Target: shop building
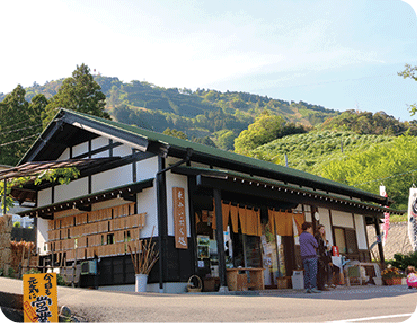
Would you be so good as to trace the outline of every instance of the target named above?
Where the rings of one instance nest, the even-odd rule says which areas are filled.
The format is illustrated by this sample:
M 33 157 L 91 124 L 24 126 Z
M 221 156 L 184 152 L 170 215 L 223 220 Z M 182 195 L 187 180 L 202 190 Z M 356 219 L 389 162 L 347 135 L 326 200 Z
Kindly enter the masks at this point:
M 133 290 L 134 274 L 128 246 L 135 248 L 141 239 L 154 239 L 161 256 L 149 275 L 148 291 L 184 292 L 189 277 L 195 274 L 218 287 L 224 288 L 236 267 L 250 268 L 258 278 L 262 276 L 262 288 L 277 288 L 277 281 L 301 267 L 298 238 L 302 221 L 311 221 L 315 230 L 318 223 L 325 224 L 329 244 L 338 246 L 340 253 L 353 260 L 370 262 L 369 244 L 366 234 L 366 225 L 373 225 L 379 236 L 379 222 L 387 210 L 394 213 L 399 212 L 388 208 L 392 201 L 387 198 L 300 171 L 131 126 L 63 109 L 57 115 L 16 167 L 0 173 L 2 179 L 27 172 L 39 172 L 48 167 L 74 166 L 79 168 L 80 176 L 67 185 L 46 183 L 12 188 L 12 194 L 20 202 L 29 201 L 36 202 L 36 207 L 19 215 L 35 218 L 37 231 L 37 247 L 41 258 L 50 258 L 55 266 L 99 258 L 99 286 L 113 286 Z M 261 288 L 253 278 L 251 288 Z M 379 256 L 383 259 L 381 244 Z

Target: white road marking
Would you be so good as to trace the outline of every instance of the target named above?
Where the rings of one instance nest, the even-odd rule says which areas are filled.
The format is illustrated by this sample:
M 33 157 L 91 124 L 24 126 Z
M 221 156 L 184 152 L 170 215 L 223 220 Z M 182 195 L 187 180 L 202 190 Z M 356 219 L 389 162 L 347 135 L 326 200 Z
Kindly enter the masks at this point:
M 391 315 L 385 316 L 371 317 L 352 319 L 348 319 L 344 320 L 332 321 L 326 323 L 335 323 L 352 322 L 369 321 L 373 320 L 377 320 L 393 318 L 400 317 L 410 317 L 414 314 L 412 313 L 410 314 L 405 314 Z

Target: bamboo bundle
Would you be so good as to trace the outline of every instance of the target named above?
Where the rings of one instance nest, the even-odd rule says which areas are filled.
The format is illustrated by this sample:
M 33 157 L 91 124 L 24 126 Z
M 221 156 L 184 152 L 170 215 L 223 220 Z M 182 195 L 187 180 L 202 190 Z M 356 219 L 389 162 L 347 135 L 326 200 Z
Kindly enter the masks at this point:
M 159 252 L 154 249 L 157 242 L 152 242 L 154 228 L 153 228 L 150 240 L 139 240 L 139 245 L 137 250 L 135 246 L 133 252 L 129 243 L 129 249 L 135 272 L 135 274 L 146 274 L 148 275 L 152 268 L 159 258 Z

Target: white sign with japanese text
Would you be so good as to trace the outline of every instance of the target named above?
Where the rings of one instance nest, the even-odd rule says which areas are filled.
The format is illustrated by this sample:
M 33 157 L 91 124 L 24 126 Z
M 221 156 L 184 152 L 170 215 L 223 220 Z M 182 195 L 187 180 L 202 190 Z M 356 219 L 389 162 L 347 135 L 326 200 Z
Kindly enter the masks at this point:
M 173 204 L 173 208 L 175 228 L 175 232 L 176 248 L 188 249 L 187 240 L 187 228 L 185 206 L 185 193 L 184 188 L 178 187 L 172 187 Z

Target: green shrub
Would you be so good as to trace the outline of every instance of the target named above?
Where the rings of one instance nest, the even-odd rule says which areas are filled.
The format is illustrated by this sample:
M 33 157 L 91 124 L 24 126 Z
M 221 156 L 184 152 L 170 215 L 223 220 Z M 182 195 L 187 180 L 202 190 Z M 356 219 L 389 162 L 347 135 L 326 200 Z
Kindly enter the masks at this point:
M 399 254 L 395 254 L 394 256 L 394 260 L 388 261 L 387 260 L 387 264 L 391 264 L 393 266 L 405 271 L 408 266 L 410 265 L 416 267 L 417 267 L 417 252 L 412 252 L 407 255 Z
M 8 277 L 10 277 L 14 278 L 16 271 L 11 267 L 9 267 L 8 272 Z
M 56 277 L 57 281 L 57 285 L 62 285 L 62 286 L 66 285 L 64 281 L 63 276 L 61 274 L 57 274 Z
M 34 274 L 41 273 L 41 272 L 33 268 L 31 269 L 28 271 L 27 270 L 27 274 Z

